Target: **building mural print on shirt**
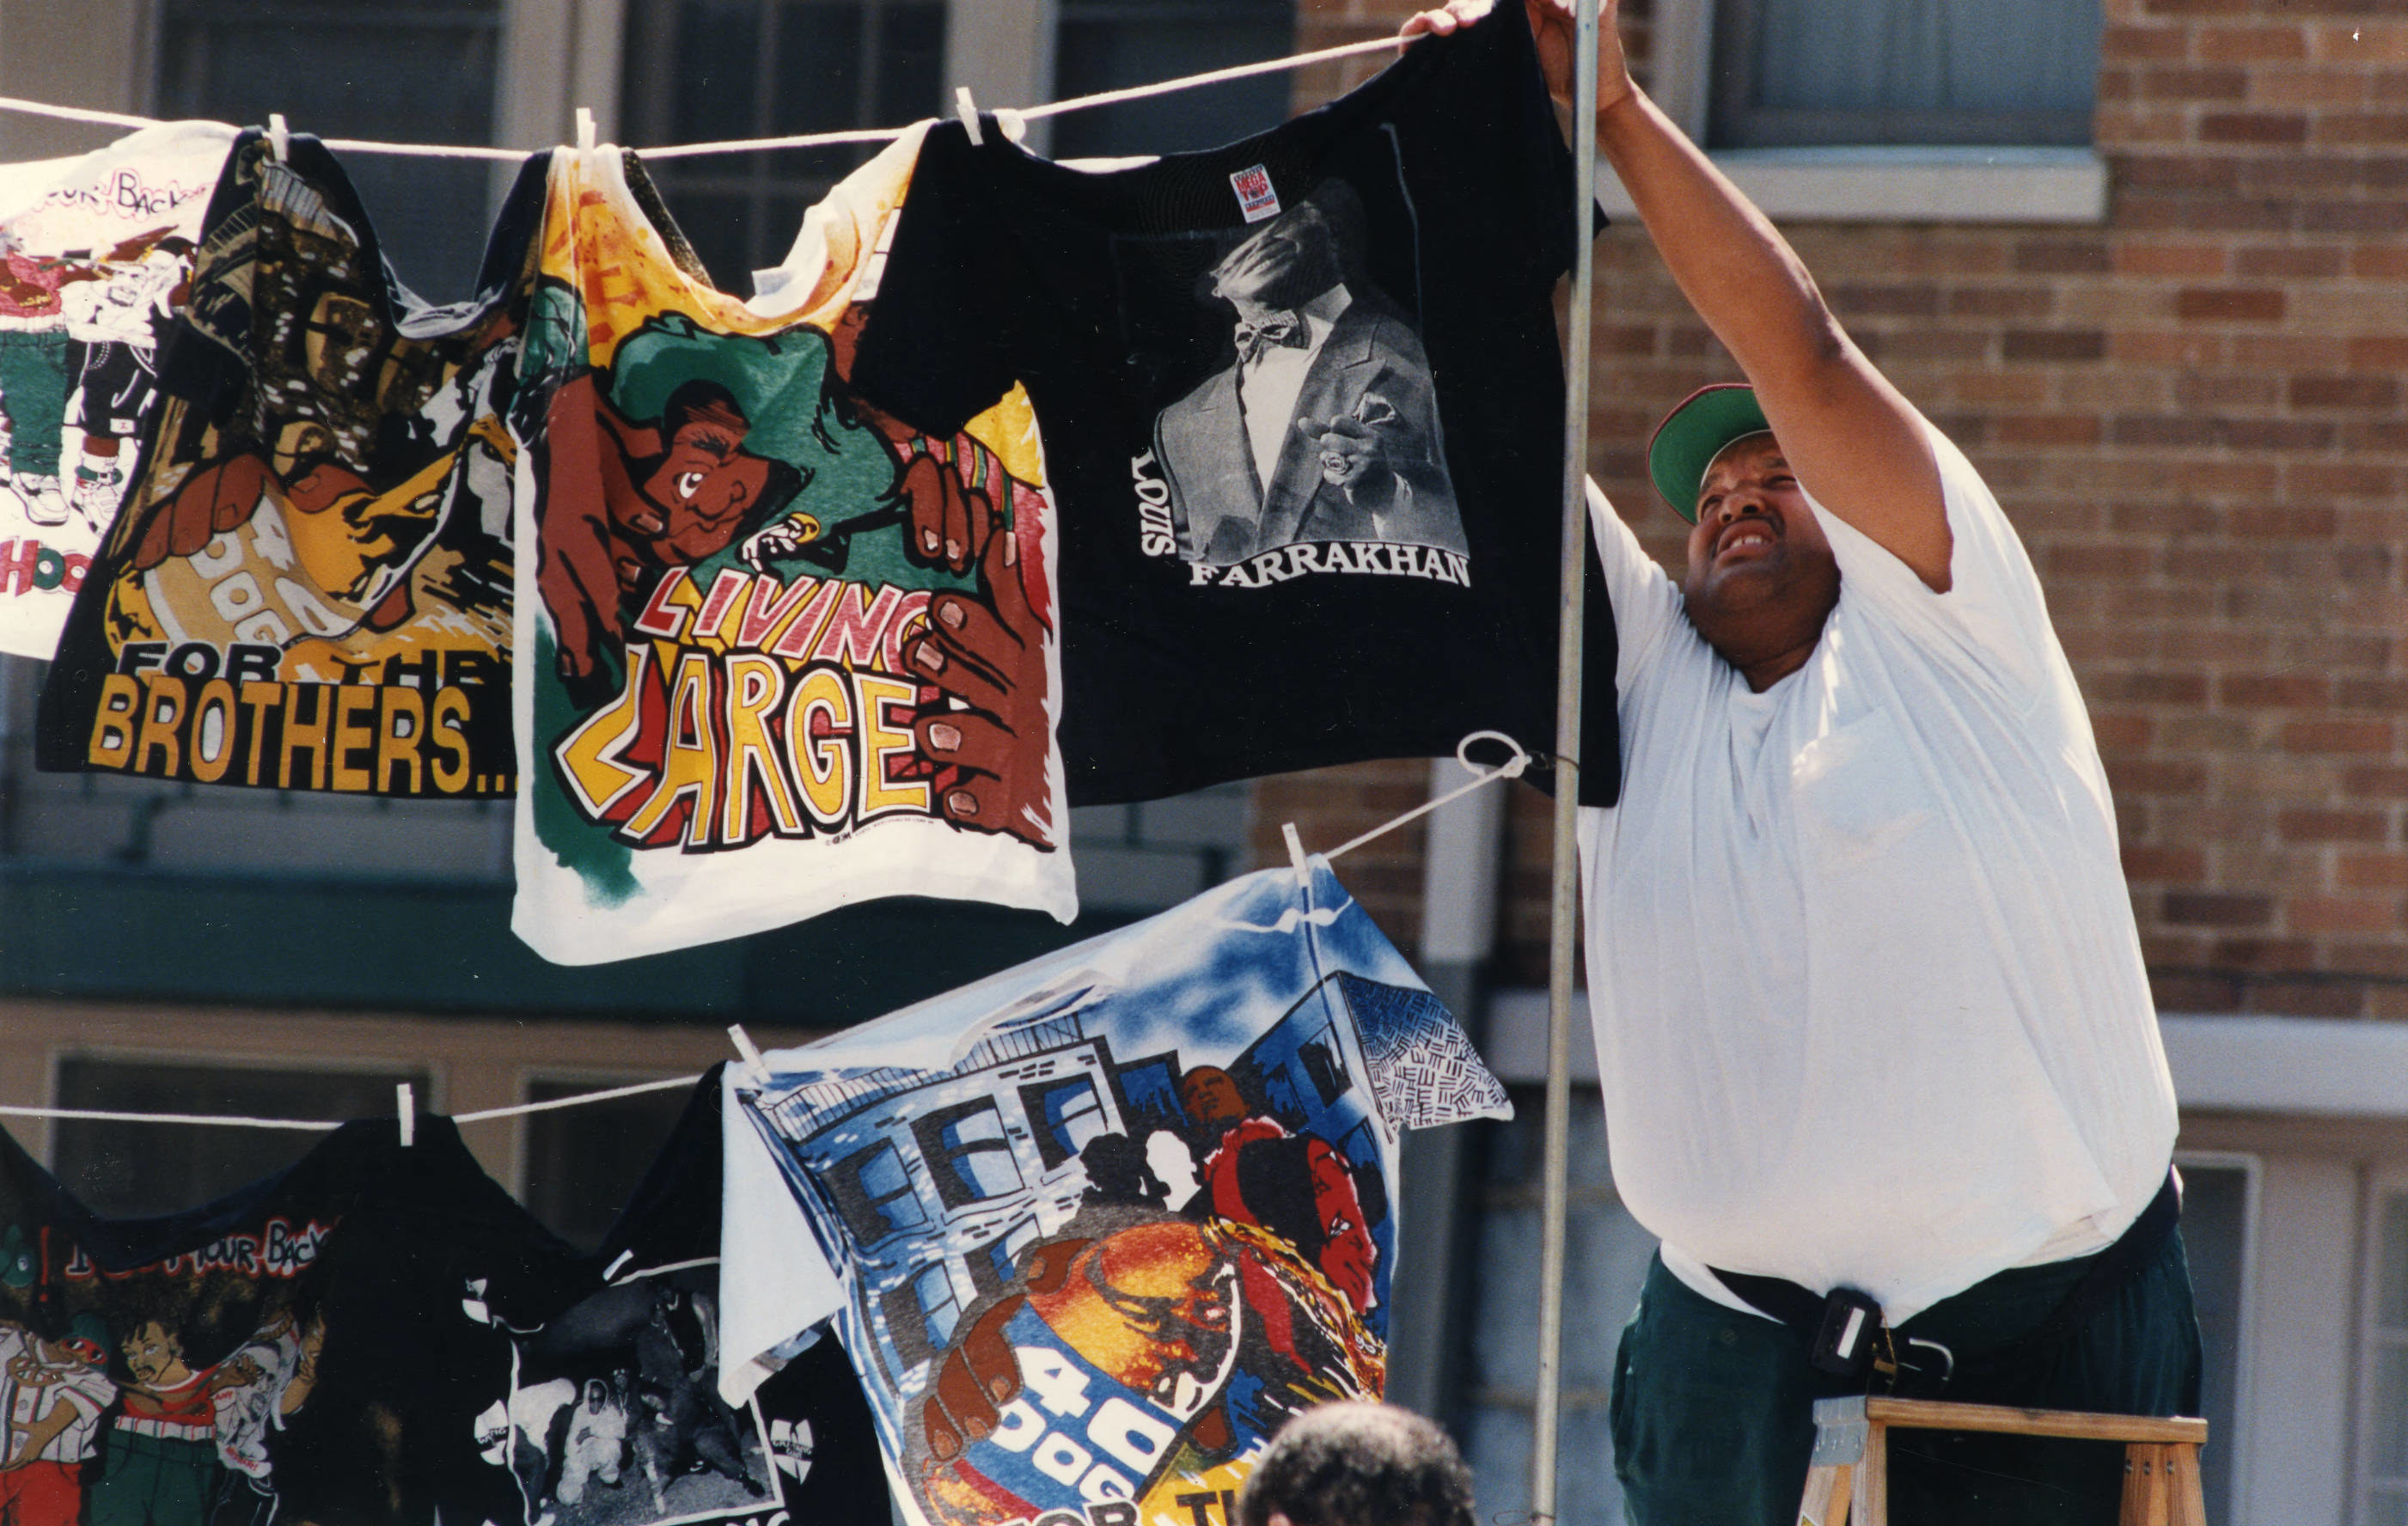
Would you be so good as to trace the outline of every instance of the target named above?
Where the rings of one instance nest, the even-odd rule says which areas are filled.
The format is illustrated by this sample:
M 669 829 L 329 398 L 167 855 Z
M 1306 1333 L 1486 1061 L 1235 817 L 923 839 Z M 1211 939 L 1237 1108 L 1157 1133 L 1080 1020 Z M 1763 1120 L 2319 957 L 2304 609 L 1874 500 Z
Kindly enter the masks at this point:
M 813 1070 L 809 1048 L 772 1055 L 773 1082 L 741 1096 L 845 1292 L 835 1321 L 869 1400 L 896 1488 L 914 1526 L 1227 1526 L 1233 1495 L 1283 1420 L 1317 1404 L 1382 1394 L 1397 1226 L 1389 1196 L 1401 1129 L 1504 1110 L 1502 1091 L 1450 1018 L 1319 867 L 1310 903 L 1286 871 L 1264 872 L 1135 929 L 1053 956 L 1047 968 L 926 1012 L 925 1030 L 958 1021 L 950 1065 L 879 1064 L 871 1035 Z
M 1468 545 L 1448 470 L 1430 364 L 1413 319 L 1369 271 L 1364 200 L 1351 184 L 1332 178 L 1283 208 L 1260 170 L 1248 172 L 1262 184 L 1240 197 L 1269 221 L 1248 232 L 1121 240 L 1123 259 L 1204 265 L 1185 338 L 1186 363 L 1205 354 L 1214 367 L 1157 414 L 1152 449 L 1132 461 L 1143 550 L 1188 563 L 1193 581 L 1227 587 L 1266 586 L 1306 573 L 1366 573 L 1469 583 Z M 1177 364 L 1166 355 L 1165 382 Z

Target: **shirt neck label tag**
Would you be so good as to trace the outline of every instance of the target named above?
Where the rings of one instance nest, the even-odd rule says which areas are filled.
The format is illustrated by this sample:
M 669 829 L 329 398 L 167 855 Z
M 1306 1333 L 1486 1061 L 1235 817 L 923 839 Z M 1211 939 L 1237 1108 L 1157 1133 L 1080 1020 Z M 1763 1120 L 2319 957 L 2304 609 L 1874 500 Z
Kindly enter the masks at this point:
M 1250 224 L 1279 216 L 1282 208 L 1277 193 L 1265 166 L 1259 164 L 1232 173 L 1230 179 L 1245 221 Z

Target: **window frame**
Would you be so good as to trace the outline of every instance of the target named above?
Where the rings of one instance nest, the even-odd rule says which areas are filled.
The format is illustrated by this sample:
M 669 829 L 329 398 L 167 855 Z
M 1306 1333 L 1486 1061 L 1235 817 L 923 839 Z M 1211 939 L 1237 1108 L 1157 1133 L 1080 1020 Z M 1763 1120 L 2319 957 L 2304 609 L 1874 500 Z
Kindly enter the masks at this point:
M 1012 1145 L 1011 1121 L 993 1096 L 982 1095 L 930 1111 L 909 1124 L 928 1176 L 947 1214 L 1026 1192 L 1027 1176 Z M 963 1167 L 969 1158 L 999 1154 L 1015 1177 L 1012 1186 L 997 1191 L 983 1191 L 983 1184 Z M 983 1114 L 995 1120 L 995 1137 L 946 1140 L 947 1133 Z
M 1777 220 L 2093 224 L 2104 222 L 2108 209 L 2108 167 L 2094 145 L 2080 147 L 1953 147 L 1770 148 L 1715 150 L 1709 156 L 1768 215 Z M 1711 107 L 1714 0 L 1656 0 L 1648 93 L 1694 142 L 1704 144 Z M 1600 161 L 1595 184 L 1598 201 L 1610 215 L 1635 218 L 1637 209 L 1612 171 Z

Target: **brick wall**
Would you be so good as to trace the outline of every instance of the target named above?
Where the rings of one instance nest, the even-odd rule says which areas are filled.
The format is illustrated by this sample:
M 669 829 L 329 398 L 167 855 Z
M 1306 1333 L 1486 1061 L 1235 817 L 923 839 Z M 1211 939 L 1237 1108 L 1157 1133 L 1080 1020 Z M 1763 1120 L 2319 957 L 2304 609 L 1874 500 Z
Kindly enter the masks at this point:
M 2408 359 L 2408 21 L 2363 0 L 2107 0 L 2097 134 L 2114 185 L 2105 224 L 2071 227 L 1796 223 L 1785 230 L 1858 342 L 1981 467 L 2030 548 L 2086 697 L 2117 797 L 2134 902 L 2163 1009 L 2408 1018 L 2408 406 L 2398 376 Z M 1641 447 L 1657 413 L 1697 383 L 1737 374 L 1675 292 L 1641 230 L 1625 225 L 1598 242 L 1593 470 L 1654 550 L 1678 558 L 1677 521 L 1644 484 Z M 1544 977 L 1546 802 L 1517 790 L 1506 916 L 1506 978 Z M 1388 31 L 1409 7 L 1370 0 L 1305 0 L 1298 45 L 1313 47 Z M 1314 785 L 1268 784 L 1316 846 L 1345 834 L 1317 827 Z M 1322 793 L 1354 809 L 1363 773 L 1331 770 Z M 1257 849 L 1276 853 L 1276 814 L 1258 808 Z M 1298 83 L 1308 102 L 1342 84 L 1335 69 Z M 1382 882 L 1407 887 L 1418 865 L 1390 863 Z M 1390 904 L 1391 932 L 1411 932 L 1414 907 Z

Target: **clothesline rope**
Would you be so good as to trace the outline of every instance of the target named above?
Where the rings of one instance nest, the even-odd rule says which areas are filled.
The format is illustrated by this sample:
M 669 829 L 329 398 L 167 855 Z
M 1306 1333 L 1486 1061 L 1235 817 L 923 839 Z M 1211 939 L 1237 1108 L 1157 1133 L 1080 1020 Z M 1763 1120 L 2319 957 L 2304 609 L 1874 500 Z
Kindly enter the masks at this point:
M 1391 36 L 1010 110 L 1007 114 L 1029 121 L 1149 98 L 1267 74 L 1293 71 L 1318 64 L 1399 48 L 1401 40 Z M 668 146 L 638 150 L 646 158 L 662 159 L 889 141 L 901 134 L 902 128 L 879 128 Z M 347 152 L 417 157 L 519 162 L 532 151 L 478 146 L 444 146 L 332 138 L 322 140 L 327 149 Z M 136 128 L 163 125 L 165 119 L 52 105 L 25 98 L 0 97 L 0 109 L 65 121 Z
M 1433 798 L 1370 829 L 1326 851 L 1324 857 L 1330 862 L 1456 799 L 1497 781 L 1520 777 L 1532 762 L 1530 754 L 1510 735 L 1490 729 L 1467 734 L 1456 748 L 1456 761 L 1475 777 L 1448 792 Z M 1473 743 L 1491 739 L 1512 749 L 1512 757 L 1494 768 L 1484 768 L 1472 763 L 1468 752 Z M 1283 835 L 1300 872 L 1303 865 L 1303 849 L 1293 823 L 1283 823 Z
M 64 1108 L 0 1105 L 0 1116 L 103 1121 L 234 1127 L 327 1133 L 354 1120 L 275 1119 L 246 1116 Z M 485 1121 L 604 1102 L 650 1092 L 695 1087 L 702 1078 L 700 1074 L 636 1084 L 538 1102 L 490 1108 L 451 1116 L 455 1124 Z

